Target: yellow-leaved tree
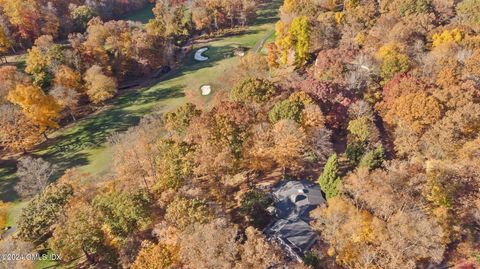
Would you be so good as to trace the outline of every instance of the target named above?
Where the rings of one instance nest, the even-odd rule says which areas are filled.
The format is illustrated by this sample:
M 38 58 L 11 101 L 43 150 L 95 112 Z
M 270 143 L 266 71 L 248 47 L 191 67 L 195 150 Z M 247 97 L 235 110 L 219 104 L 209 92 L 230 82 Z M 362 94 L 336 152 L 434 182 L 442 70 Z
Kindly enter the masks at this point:
M 82 82 L 82 78 L 80 73 L 67 66 L 63 65 L 59 67 L 59 68 L 55 75 L 54 82 L 55 82 L 55 86 L 74 90 L 78 92 L 82 91 L 83 89 Z
M 9 49 L 12 48 L 12 44 L 10 40 L 5 32 L 5 29 L 0 24 L 0 53 L 4 53 L 8 52 Z
M 61 107 L 56 102 L 53 97 L 46 95 L 39 87 L 20 84 L 14 90 L 10 91 L 7 97 L 7 100 L 16 105 L 22 108 L 22 111 L 27 118 L 31 120 L 34 124 L 40 127 L 43 133 L 49 128 L 58 128 L 59 126 L 56 120 L 60 117 Z
M 83 77 L 86 82 L 87 90 L 86 92 L 88 96 L 92 103 L 96 104 L 101 103 L 113 97 L 117 91 L 117 85 L 115 80 L 111 77 L 106 76 L 103 72 L 101 66 L 95 65 L 88 69 Z

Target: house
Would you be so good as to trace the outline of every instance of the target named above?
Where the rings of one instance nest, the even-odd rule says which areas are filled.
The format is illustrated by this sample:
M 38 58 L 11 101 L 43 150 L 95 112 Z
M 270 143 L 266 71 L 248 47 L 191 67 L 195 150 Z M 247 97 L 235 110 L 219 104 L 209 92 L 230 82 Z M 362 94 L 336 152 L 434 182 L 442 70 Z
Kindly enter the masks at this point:
M 302 261 L 303 254 L 310 249 L 318 239 L 318 235 L 313 231 L 309 225 L 310 218 L 309 214 L 311 210 L 326 202 L 318 184 L 306 180 L 300 181 L 285 181 L 281 182 L 271 190 L 275 203 L 273 211 L 275 217 L 271 224 L 263 231 L 269 238 L 277 241 L 287 252 L 290 257 Z

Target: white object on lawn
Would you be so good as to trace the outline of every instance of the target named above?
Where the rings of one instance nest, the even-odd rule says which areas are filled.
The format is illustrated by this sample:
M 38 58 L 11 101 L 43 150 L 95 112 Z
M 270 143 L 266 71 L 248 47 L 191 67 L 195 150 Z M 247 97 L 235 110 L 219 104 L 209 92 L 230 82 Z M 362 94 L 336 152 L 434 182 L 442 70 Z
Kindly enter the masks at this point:
M 210 94 L 212 90 L 211 86 L 209 85 L 204 85 L 199 89 L 201 89 L 201 93 L 203 96 L 207 96 L 210 95 Z
M 208 61 L 206 60 L 210 59 L 202 54 L 208 50 L 208 48 L 202 48 L 198 50 L 197 50 L 194 56 L 195 60 L 200 61 Z

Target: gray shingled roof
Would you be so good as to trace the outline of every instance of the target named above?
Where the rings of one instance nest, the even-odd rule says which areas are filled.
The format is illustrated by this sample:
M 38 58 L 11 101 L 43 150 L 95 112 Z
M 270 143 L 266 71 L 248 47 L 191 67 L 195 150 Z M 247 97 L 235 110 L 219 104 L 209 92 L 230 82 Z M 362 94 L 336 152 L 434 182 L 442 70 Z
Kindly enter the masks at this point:
M 300 181 L 285 181 L 273 188 L 272 195 L 275 201 L 275 215 L 276 219 L 264 230 L 265 234 L 271 238 L 274 238 L 281 243 L 291 256 L 300 259 L 301 255 L 312 247 L 318 238 L 317 234 L 312 231 L 308 223 L 310 211 L 319 205 L 325 203 L 322 193 L 318 184 L 305 180 Z
M 325 200 L 322 195 L 319 185 L 306 180 L 300 181 L 288 181 L 280 183 L 279 185 L 272 190 L 272 194 L 275 200 L 276 213 L 278 218 L 294 220 L 299 218 L 309 222 L 309 212 L 318 205 L 323 204 Z

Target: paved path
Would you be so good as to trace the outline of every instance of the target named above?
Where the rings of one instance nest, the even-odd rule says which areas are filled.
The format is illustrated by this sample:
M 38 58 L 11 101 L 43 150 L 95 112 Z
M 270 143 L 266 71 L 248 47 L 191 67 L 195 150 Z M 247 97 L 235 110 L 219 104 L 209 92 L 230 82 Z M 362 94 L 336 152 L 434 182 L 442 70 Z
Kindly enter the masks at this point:
M 257 43 L 253 49 L 253 50 L 255 53 L 259 53 L 264 46 L 266 41 L 269 39 L 272 34 L 274 34 L 275 30 L 276 29 L 271 29 L 271 30 L 267 32 L 263 38 L 257 42 Z

